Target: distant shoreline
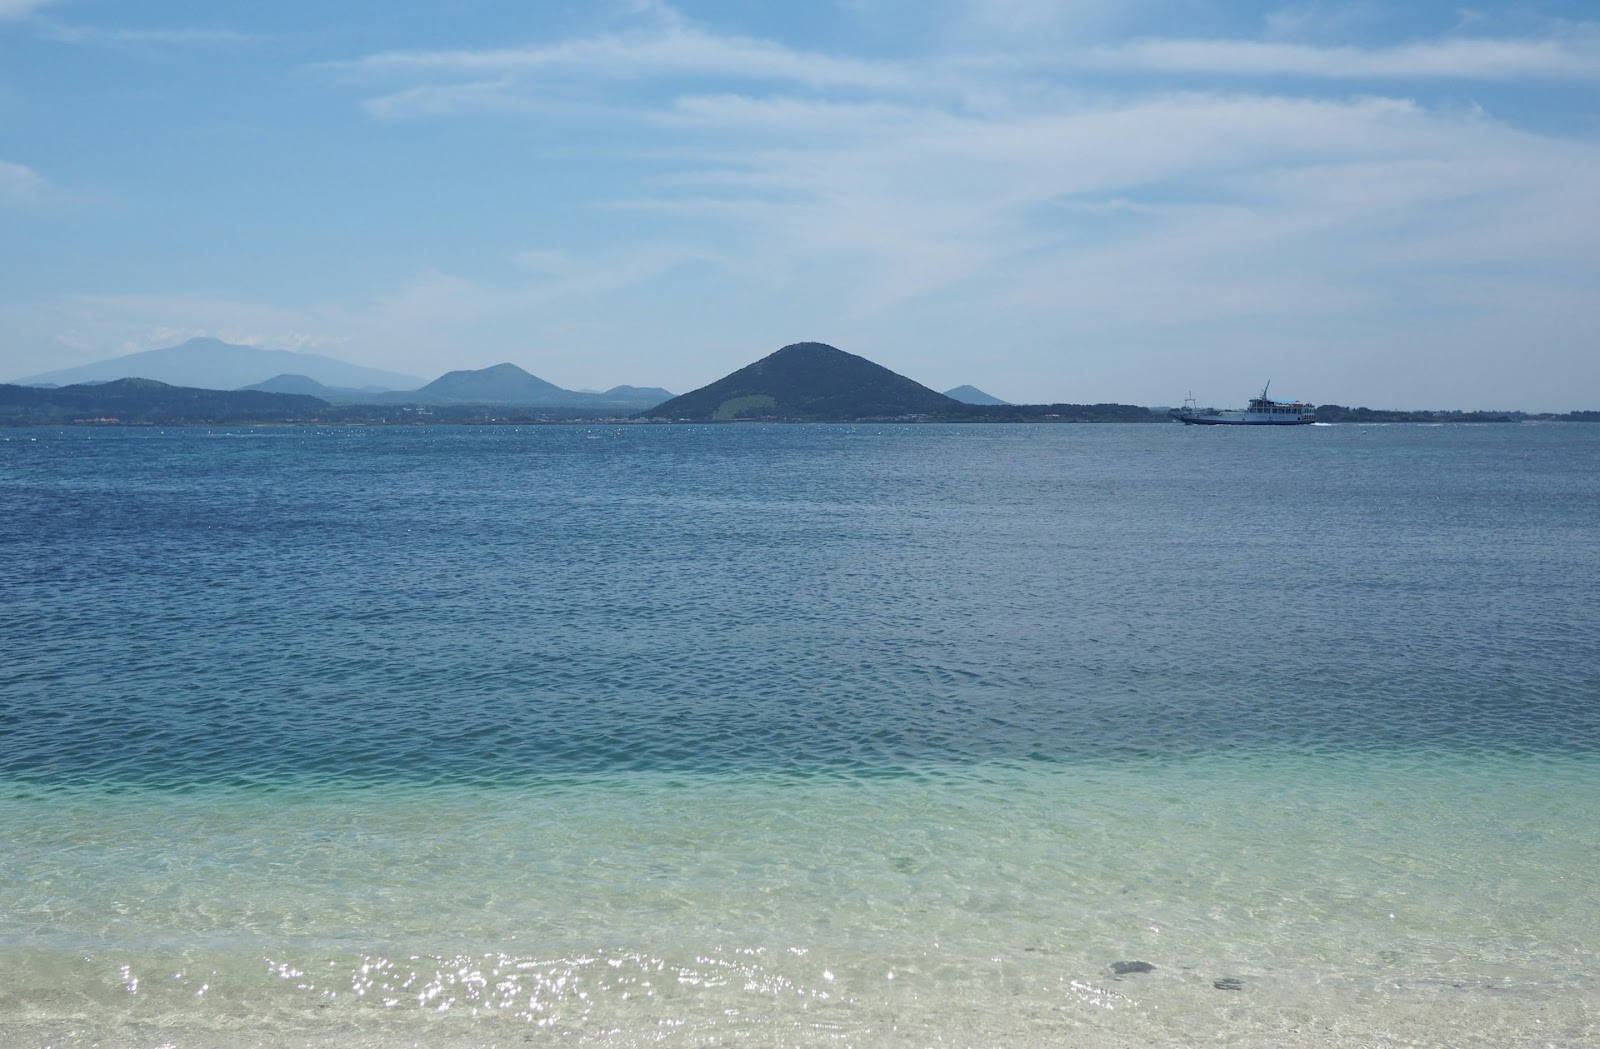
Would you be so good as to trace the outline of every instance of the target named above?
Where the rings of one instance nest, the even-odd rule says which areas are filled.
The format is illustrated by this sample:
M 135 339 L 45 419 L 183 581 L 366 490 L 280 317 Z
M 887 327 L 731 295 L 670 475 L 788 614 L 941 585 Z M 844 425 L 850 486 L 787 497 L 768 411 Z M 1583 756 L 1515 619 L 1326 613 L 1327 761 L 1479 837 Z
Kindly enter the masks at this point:
M 1170 423 L 1169 409 L 1117 403 L 964 404 L 915 386 L 916 399 L 872 386 L 878 367 L 852 357 L 847 364 L 876 370 L 852 387 L 859 395 L 796 396 L 787 404 L 772 396 L 702 396 L 698 405 L 687 395 L 641 410 L 610 407 L 610 414 L 594 414 L 594 406 L 486 401 L 457 403 L 339 404 L 311 395 L 248 390 L 218 391 L 133 379 L 100 384 L 47 388 L 0 384 L 0 426 L 486 425 L 638 425 L 786 423 L 1017 424 Z M 1389 410 L 1328 404 L 1315 406 L 1317 423 L 1431 423 L 1600 422 L 1600 411 L 1533 413 L 1519 411 Z M 797 370 L 779 390 L 800 389 L 811 377 Z M 843 358 L 850 356 L 823 346 L 819 349 Z M 884 371 L 890 382 L 910 382 Z M 839 385 L 834 375 L 823 377 Z
M 1158 412 L 1147 419 L 1086 418 L 1057 415 L 1016 418 L 978 418 L 968 417 L 808 419 L 772 418 L 728 420 L 689 420 L 594 417 L 555 418 L 534 416 L 481 417 L 337 418 L 273 419 L 246 418 L 173 418 L 142 420 L 103 416 L 66 419 L 0 419 L 0 426 L 9 429 L 85 428 L 102 429 L 146 429 L 168 427 L 256 427 L 289 428 L 341 427 L 514 426 L 618 426 L 641 427 L 680 426 L 824 425 L 1144 425 L 1174 422 Z M 1504 425 L 1600 422 L 1600 411 L 1563 413 L 1371 413 L 1367 416 L 1317 421 L 1330 425 L 1429 425 L 1452 424 L 1475 425 L 1498 424 Z
M 1172 423 L 1171 408 L 1117 403 L 1002 403 L 970 385 L 943 394 L 860 356 L 820 342 L 795 342 L 691 392 L 675 396 L 657 387 L 616 386 L 602 394 L 563 389 L 508 363 L 481 369 L 450 372 L 416 390 L 375 393 L 331 387 L 304 375 L 286 373 L 263 382 L 229 389 L 184 385 L 133 376 L 61 386 L 33 386 L 0 383 L 0 426 L 521 425 L 583 425 L 708 423 Z M 1600 411 L 1533 413 L 1517 410 L 1376 409 L 1328 403 L 1314 406 L 1315 423 L 1426 423 L 1600 422 Z M 134 356 L 192 375 L 198 364 L 265 367 L 259 350 L 196 338 L 181 345 Z M 129 366 L 125 359 L 101 363 L 114 370 Z M 964 389 L 978 395 L 970 399 L 950 396 Z

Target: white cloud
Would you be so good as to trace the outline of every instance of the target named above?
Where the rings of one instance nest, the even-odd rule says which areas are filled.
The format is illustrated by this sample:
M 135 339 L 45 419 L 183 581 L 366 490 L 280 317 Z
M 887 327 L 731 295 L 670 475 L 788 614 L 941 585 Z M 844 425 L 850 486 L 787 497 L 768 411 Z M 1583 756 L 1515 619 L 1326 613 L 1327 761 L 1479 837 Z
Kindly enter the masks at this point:
M 1600 80 L 1600 31 L 1587 26 L 1555 39 L 1448 39 L 1381 48 L 1332 47 L 1240 40 L 1152 39 L 1094 49 L 1081 60 L 1089 67 L 1120 72 L 1162 72 L 1353 79 L 1407 79 L 1440 78 L 1492 81 L 1519 80 Z
M 542 113 L 612 107 L 603 119 L 676 107 L 680 115 L 706 104 L 698 98 L 672 98 L 674 85 L 722 83 L 730 100 L 743 92 L 771 100 L 784 90 L 866 106 L 906 103 L 999 111 L 1029 107 L 1067 89 L 1061 74 L 1108 73 L 1120 76 L 1156 73 L 1352 80 L 1582 81 L 1600 79 L 1600 25 L 1566 25 L 1558 35 L 1512 38 L 1445 38 L 1387 47 L 1322 46 L 1278 41 L 1154 38 L 1107 46 L 984 50 L 983 36 L 962 55 L 902 60 L 856 58 L 790 48 L 772 40 L 718 33 L 690 24 L 672 9 L 651 2 L 650 27 L 640 32 L 585 37 L 553 43 L 506 48 L 384 52 L 327 67 L 376 83 L 397 86 L 364 102 L 369 112 L 381 118 L 436 117 L 479 111 Z M 1013 25 L 1021 32 L 1059 6 L 1027 0 L 975 0 L 959 4 L 955 24 L 973 20 Z M 1319 9 L 1272 15 L 1279 32 L 1335 17 Z
M 791 82 L 817 86 L 904 89 L 913 85 L 908 73 L 888 63 L 859 61 L 790 49 L 774 42 L 748 37 L 718 35 L 686 25 L 643 34 L 597 36 L 552 45 L 497 49 L 384 52 L 333 67 L 371 75 L 466 75 L 474 77 L 559 75 L 604 80 L 678 76 L 727 77 L 766 82 Z
M 673 6 L 661 0 L 621 0 L 621 9 L 628 16 L 667 27 L 677 27 L 686 25 L 688 20 Z
M 382 119 L 393 119 L 448 116 L 465 112 L 528 109 L 534 103 L 519 94 L 513 81 L 506 77 L 495 80 L 477 81 L 439 85 L 421 85 L 366 100 L 364 107 L 372 116 Z
M 601 35 L 549 45 L 501 49 L 388 52 L 326 67 L 371 81 L 408 83 L 396 90 L 368 99 L 364 105 L 370 114 L 385 119 L 446 116 L 471 112 L 575 112 L 601 104 L 598 100 L 644 86 L 657 93 L 662 82 L 715 80 L 868 94 L 915 95 L 929 89 L 928 71 L 890 62 L 865 61 L 794 50 L 770 41 L 738 36 L 721 36 L 673 21 L 663 28 L 627 35 Z
M 1384 11 L 1371 3 L 1344 2 L 1330 5 L 1321 3 L 1304 3 L 1267 12 L 1264 18 L 1264 26 L 1267 36 L 1276 39 L 1314 39 L 1327 40 L 1369 30 L 1383 21 Z
M 1262 164 L 1297 165 L 1340 154 L 1408 148 L 1421 115 L 1410 105 L 1382 100 L 1330 103 L 1241 97 L 1173 96 L 1130 103 L 1005 116 L 953 114 L 929 108 L 836 106 L 792 100 L 759 101 L 726 97 L 686 102 L 679 114 L 744 132 L 737 145 L 709 155 L 699 174 L 680 175 L 656 198 L 631 203 L 745 225 L 768 250 L 839 251 L 876 261 L 877 280 L 899 289 L 887 298 L 916 296 L 979 273 L 1008 255 L 1028 255 L 1075 236 L 1065 203 L 1108 196 L 1130 197 L 1182 181 L 1199 182 L 1203 194 Z
M 72 25 L 50 21 L 43 24 L 43 35 L 58 43 L 112 48 L 167 47 L 200 47 L 233 46 L 258 42 L 263 37 L 224 28 L 206 27 L 171 27 L 148 29 L 84 25 Z
M 0 160 L 0 203 L 29 206 L 41 203 L 51 189 L 47 181 L 25 165 Z
M 0 0 L 0 21 L 19 20 L 27 18 L 34 12 L 59 0 Z

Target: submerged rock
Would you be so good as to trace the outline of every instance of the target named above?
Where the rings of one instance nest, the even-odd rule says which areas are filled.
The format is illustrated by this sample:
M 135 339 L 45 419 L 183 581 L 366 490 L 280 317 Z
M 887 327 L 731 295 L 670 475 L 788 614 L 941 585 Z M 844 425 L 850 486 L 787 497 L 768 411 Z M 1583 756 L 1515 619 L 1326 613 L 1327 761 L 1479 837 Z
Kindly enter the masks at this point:
M 1244 985 L 1242 979 L 1231 977 L 1226 977 L 1213 980 L 1213 987 L 1220 990 L 1233 991 L 1243 990 Z
M 1110 967 L 1113 972 L 1119 975 L 1138 973 L 1148 973 L 1154 971 L 1155 966 L 1148 962 L 1137 960 L 1119 961 L 1111 963 Z

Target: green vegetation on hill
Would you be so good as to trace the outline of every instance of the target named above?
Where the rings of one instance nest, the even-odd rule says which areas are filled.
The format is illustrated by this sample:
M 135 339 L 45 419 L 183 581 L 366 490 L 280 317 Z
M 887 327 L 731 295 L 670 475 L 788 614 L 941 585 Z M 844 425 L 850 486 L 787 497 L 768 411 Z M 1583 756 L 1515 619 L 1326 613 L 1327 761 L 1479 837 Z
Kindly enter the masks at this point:
M 741 397 L 735 397 L 725 401 L 718 407 L 712 417 L 716 421 L 731 421 L 743 418 L 758 417 L 775 413 L 777 409 L 777 401 L 770 395 L 750 395 Z
M 253 391 L 223 391 L 174 386 L 148 379 L 128 378 L 104 383 L 48 388 L 0 385 L 0 425 L 39 425 L 85 423 L 159 424 L 310 421 L 318 418 L 330 407 L 326 402 L 311 396 Z
M 960 403 L 870 361 L 822 343 L 808 342 L 788 345 L 766 357 L 704 387 L 672 399 L 641 413 L 640 417 L 694 421 L 769 419 L 829 421 L 918 417 L 964 408 Z

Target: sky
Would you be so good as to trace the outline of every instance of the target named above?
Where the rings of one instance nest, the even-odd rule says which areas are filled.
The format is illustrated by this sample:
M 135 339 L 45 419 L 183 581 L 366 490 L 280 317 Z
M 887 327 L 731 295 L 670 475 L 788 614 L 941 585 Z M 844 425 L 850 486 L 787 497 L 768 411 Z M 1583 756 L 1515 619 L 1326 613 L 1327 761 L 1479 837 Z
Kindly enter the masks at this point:
M 212 0 L 0 0 L 0 382 L 203 336 L 328 356 L 423 377 L 508 361 L 569 389 L 654 386 L 685 393 L 794 341 L 825 341 L 941 390 L 966 383 L 1013 402 L 1239 405 L 1270 379 L 1274 395 L 1373 408 L 1600 410 L 1600 8 L 1585 2 L 1256 4 L 1229 0 L 681 0 L 216 3 Z

